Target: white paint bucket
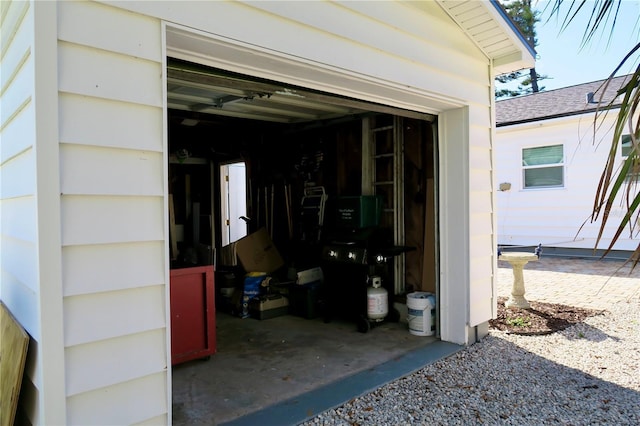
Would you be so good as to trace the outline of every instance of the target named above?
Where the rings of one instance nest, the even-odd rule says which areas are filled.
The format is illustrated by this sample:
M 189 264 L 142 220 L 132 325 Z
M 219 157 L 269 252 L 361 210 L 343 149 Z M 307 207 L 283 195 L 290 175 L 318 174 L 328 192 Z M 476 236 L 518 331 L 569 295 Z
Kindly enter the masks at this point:
M 429 336 L 435 334 L 435 295 L 427 292 L 416 292 L 407 294 L 407 320 L 409 327 L 409 332 L 414 335 L 421 336 Z

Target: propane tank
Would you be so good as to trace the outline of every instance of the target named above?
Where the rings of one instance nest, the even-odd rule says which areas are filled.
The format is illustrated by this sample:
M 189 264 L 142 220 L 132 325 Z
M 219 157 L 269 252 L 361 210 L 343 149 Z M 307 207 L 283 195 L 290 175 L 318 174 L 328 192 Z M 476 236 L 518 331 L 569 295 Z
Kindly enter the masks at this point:
M 388 297 L 387 290 L 381 287 L 381 277 L 372 275 L 371 280 L 372 285 L 367 288 L 367 315 L 370 320 L 381 321 L 388 315 Z

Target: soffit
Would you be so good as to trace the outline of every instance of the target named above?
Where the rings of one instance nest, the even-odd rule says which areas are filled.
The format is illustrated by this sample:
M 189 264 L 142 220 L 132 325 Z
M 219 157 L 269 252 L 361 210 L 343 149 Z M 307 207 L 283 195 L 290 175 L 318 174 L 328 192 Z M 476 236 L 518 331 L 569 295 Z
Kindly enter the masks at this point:
M 496 0 L 485 1 L 471 0 L 440 0 L 439 3 L 446 12 L 478 47 L 483 51 L 485 55 L 493 61 L 495 74 L 497 75 L 522 69 L 531 68 L 535 65 L 535 51 L 531 48 L 512 22 L 504 10 Z

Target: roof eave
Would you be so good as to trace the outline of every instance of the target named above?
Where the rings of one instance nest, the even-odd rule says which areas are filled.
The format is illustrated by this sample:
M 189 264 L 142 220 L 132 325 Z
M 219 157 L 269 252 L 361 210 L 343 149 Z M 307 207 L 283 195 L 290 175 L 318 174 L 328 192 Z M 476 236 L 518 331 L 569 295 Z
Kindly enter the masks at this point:
M 535 67 L 536 52 L 527 42 L 497 0 L 482 2 L 474 0 L 437 0 L 443 9 L 458 25 L 484 54 L 491 60 L 494 75 L 498 75 Z M 482 27 L 486 29 L 488 22 L 492 31 L 497 29 L 500 36 L 486 37 L 487 31 L 481 31 L 477 25 L 478 19 L 482 19 Z
M 511 30 L 511 34 L 514 39 L 514 42 L 520 44 L 521 49 L 526 50 L 534 61 L 537 54 L 535 50 L 527 41 L 524 36 L 516 26 L 508 15 L 508 14 L 498 1 L 499 0 L 490 0 L 490 4 L 493 6 L 493 10 L 496 14 L 500 16 L 501 22 L 505 25 Z
M 535 50 L 527 41 L 523 35 L 510 18 L 505 10 L 497 0 L 490 0 L 490 12 L 494 14 L 496 20 L 508 35 L 515 47 L 517 47 L 517 51 L 501 57 L 493 57 L 495 75 L 499 75 L 524 69 L 529 69 L 535 67 L 535 61 L 537 54 Z

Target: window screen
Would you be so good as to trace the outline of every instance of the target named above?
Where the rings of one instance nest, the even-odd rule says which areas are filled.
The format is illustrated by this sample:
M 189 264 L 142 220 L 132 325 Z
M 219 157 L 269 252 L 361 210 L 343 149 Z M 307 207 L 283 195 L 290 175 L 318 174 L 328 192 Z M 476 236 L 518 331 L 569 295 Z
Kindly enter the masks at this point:
M 632 154 L 633 146 L 631 135 L 627 134 L 622 136 L 621 141 L 621 154 L 626 162 L 628 156 L 629 157 Z M 630 170 L 626 177 L 626 182 L 637 182 L 640 177 L 640 163 L 637 156 L 633 162 Z
M 564 187 L 564 165 L 563 144 L 530 148 L 526 148 L 522 150 L 522 159 L 524 188 Z

